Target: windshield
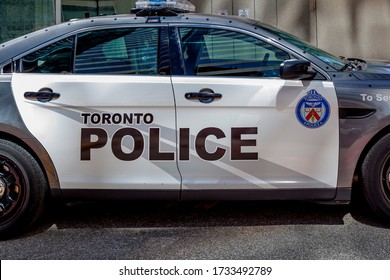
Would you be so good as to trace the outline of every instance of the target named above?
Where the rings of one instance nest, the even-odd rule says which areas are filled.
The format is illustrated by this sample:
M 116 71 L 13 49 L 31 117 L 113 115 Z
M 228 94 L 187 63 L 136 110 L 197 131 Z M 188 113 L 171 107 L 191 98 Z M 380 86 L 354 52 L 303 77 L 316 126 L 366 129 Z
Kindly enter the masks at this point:
M 334 68 L 338 70 L 344 67 L 345 66 L 345 62 L 341 59 L 318 48 L 313 46 L 290 34 L 280 31 L 282 30 L 275 29 L 269 26 L 266 27 L 262 25 L 260 27 L 272 33 L 276 34 L 287 41 L 308 53 L 316 57 L 325 63 Z

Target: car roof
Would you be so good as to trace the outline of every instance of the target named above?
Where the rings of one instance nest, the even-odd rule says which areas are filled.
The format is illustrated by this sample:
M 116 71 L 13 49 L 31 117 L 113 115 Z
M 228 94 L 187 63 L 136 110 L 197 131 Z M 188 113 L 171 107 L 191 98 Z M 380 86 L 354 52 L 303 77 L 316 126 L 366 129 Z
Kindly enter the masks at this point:
M 138 24 L 146 24 L 149 22 L 153 23 L 151 17 L 157 19 L 155 16 L 138 16 L 131 14 L 119 15 L 93 17 L 85 19 L 78 19 L 45 28 L 0 44 L 0 65 L 6 63 L 15 57 L 45 43 L 86 28 L 97 27 L 102 26 L 103 27 Z M 262 25 L 267 26 L 258 21 L 251 19 L 234 16 L 224 16 L 204 14 L 187 13 L 174 16 L 158 16 L 158 23 L 180 23 L 203 24 L 209 24 L 242 28 L 248 29 L 252 27 L 256 29 Z

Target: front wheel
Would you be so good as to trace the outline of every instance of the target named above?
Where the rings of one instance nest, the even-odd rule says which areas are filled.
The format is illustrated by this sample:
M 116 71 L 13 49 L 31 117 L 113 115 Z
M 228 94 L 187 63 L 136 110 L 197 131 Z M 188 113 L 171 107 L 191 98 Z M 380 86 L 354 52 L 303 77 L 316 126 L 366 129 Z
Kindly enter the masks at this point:
M 47 183 L 44 175 L 37 161 L 22 147 L 12 142 L 6 140 L 0 139 L 0 238 L 4 238 L 17 233 L 31 225 L 43 212 L 44 204 L 48 191 Z
M 362 173 L 363 193 L 366 200 L 373 211 L 381 217 L 390 221 L 390 134 L 384 137 L 375 144 L 369 152 L 363 162 L 361 171 Z

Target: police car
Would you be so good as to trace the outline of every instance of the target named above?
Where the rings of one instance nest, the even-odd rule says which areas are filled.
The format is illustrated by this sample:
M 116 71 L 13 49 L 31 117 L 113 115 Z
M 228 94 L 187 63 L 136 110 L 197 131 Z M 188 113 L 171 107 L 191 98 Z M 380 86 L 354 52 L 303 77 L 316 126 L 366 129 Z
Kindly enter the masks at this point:
M 0 234 L 11 234 L 31 224 L 42 214 L 50 199 L 96 199 L 241 200 L 286 199 L 328 202 L 350 201 L 352 185 L 360 185 L 369 204 L 380 217 L 390 218 L 390 74 L 388 65 L 336 57 L 279 30 L 247 18 L 181 13 L 168 1 L 155 7 L 140 0 L 134 14 L 96 17 L 70 21 L 29 34 L 0 45 Z

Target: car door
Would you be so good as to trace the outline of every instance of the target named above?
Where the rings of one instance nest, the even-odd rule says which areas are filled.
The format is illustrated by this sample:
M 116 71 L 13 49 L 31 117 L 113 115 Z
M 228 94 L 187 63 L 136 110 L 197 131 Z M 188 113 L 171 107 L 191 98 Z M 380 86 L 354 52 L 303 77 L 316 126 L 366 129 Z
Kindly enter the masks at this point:
M 206 26 L 179 26 L 176 30 L 182 52 L 183 69 L 179 67 L 172 79 L 177 109 L 179 167 L 182 177 L 182 198 L 187 199 L 197 198 L 258 199 L 264 198 L 329 199 L 335 195 L 337 181 L 338 159 L 338 104 L 333 83 L 324 79 L 307 81 L 295 80 L 284 80 L 279 77 L 280 64 L 287 59 L 293 58 L 290 53 L 253 34 L 244 33 L 233 29 L 214 28 Z
M 159 37 L 165 36 L 158 26 L 139 26 L 135 27 L 107 28 L 89 30 L 53 43 L 20 58 L 21 72 L 13 75 L 12 84 L 16 101 L 24 122 L 31 133 L 42 143 L 52 160 L 58 174 L 62 190 L 97 189 L 138 190 L 142 191 L 163 190 L 177 199 L 180 186 L 180 178 L 174 156 L 176 148 L 175 117 L 174 101 L 170 77 L 164 73 L 158 55 L 163 46 L 159 42 Z

